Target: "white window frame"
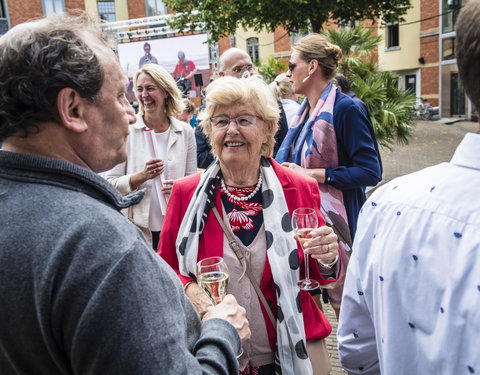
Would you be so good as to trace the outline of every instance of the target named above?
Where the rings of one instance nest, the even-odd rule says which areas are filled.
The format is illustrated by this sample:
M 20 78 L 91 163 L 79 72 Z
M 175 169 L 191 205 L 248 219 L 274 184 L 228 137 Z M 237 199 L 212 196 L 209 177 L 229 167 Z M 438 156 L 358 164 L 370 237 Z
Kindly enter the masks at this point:
M 247 38 L 246 42 L 247 48 L 247 52 L 251 58 L 252 62 L 256 63 L 254 62 L 260 61 L 260 57 L 259 38 L 257 37 L 249 37 L 251 38 Z
M 146 13 L 147 17 L 152 16 L 163 15 L 167 14 L 167 9 L 165 3 L 161 0 L 145 0 Z M 150 12 L 150 8 L 151 9 L 155 11 L 153 15 L 153 12 Z M 155 6 L 153 7 L 149 7 L 150 4 Z
M 51 14 L 58 13 L 62 13 L 66 11 L 65 2 L 65 0 L 42 0 L 42 8 L 44 16 L 47 16 Z

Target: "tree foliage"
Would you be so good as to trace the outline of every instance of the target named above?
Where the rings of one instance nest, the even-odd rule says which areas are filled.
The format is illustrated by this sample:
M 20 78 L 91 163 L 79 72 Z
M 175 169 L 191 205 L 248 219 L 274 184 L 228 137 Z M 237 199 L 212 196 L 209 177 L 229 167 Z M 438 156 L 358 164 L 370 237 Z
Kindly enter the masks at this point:
M 183 31 L 189 31 L 200 25 L 209 35 L 211 41 L 218 41 L 220 37 L 236 33 L 237 27 L 250 28 L 259 31 L 265 28 L 273 32 L 278 26 L 283 26 L 290 34 L 310 30 L 316 32 L 322 31 L 322 25 L 330 19 L 338 19 L 347 25 L 355 21 L 368 19 L 375 20 L 381 19 L 385 23 L 392 23 L 404 20 L 403 16 L 411 6 L 411 0 L 270 0 L 164 0 L 167 7 L 177 14 L 169 22 L 171 26 Z
M 286 62 L 281 59 L 276 59 L 272 56 L 258 66 L 258 72 L 267 83 L 273 82 L 278 75 L 287 71 L 288 67 Z
M 407 143 L 413 132 L 414 128 L 415 103 L 416 99 L 414 94 L 409 91 L 398 88 L 398 78 L 394 73 L 380 70 L 372 52 L 382 38 L 375 35 L 373 30 L 358 27 L 338 30 L 327 30 L 322 33 L 332 43 L 339 45 L 342 50 L 343 57 L 339 64 L 339 71 L 345 75 L 351 84 L 352 91 L 365 102 L 370 112 L 373 126 L 379 143 L 383 146 L 391 148 L 394 142 Z

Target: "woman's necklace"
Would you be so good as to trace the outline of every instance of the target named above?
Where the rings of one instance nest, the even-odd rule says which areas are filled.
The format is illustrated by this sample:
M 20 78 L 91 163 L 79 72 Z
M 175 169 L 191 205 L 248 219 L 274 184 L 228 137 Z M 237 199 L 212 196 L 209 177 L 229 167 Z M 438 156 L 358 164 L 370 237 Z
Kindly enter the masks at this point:
M 252 198 L 259 190 L 261 186 L 262 181 L 262 177 L 260 173 L 258 181 L 255 188 L 252 193 L 251 193 L 247 196 L 243 197 L 239 197 L 233 194 L 228 191 L 223 178 L 222 176 L 221 180 L 221 186 L 224 193 L 231 199 L 238 202 L 239 201 L 246 201 Z

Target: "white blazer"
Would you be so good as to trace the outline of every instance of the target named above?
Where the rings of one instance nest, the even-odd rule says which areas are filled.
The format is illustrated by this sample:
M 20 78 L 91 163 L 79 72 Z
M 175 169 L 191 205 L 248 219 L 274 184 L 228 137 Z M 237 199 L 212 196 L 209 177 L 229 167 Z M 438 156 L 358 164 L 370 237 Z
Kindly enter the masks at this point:
M 178 120 L 173 117 L 169 117 L 171 129 L 168 141 L 167 158 L 167 167 L 164 173 L 165 179 L 169 179 L 174 180 L 197 172 L 196 142 L 193 129 L 187 124 Z M 146 162 L 151 159 L 148 151 L 143 133 L 147 129 L 142 116 L 137 115 L 137 120 L 135 124 L 129 126 L 130 133 L 127 139 L 127 152 L 128 156 L 126 161 L 119 164 L 109 171 L 105 173 L 105 178 L 124 195 L 131 193 L 130 178 L 131 174 L 141 171 L 144 167 Z M 146 188 L 146 194 L 143 200 L 138 204 L 133 207 L 133 220 L 136 225 L 140 227 L 146 238 L 151 242 L 151 234 L 148 223 L 149 221 L 150 203 L 152 188 L 152 180 L 148 180 L 140 185 L 138 189 Z M 128 209 L 122 211 L 124 215 L 128 216 Z M 162 215 L 160 211 L 158 215 Z

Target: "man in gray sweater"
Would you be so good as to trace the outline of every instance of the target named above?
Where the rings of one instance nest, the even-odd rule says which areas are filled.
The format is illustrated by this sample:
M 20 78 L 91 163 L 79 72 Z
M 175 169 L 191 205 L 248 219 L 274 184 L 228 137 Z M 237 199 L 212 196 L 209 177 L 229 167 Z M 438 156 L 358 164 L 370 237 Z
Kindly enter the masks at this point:
M 127 158 L 125 145 L 129 124 L 135 122 L 135 115 L 125 96 L 127 79 L 112 49 L 111 41 L 84 17 L 53 16 L 49 18 L 16 26 L 0 39 L 0 142 L 4 143 L 0 155 L 0 210 L 2 217 L 0 230 L 0 373 L 8 374 L 238 374 L 236 355 L 250 333 L 244 310 L 231 295 L 204 315 L 203 324 L 188 300 L 176 275 L 159 256 L 151 252 L 140 231 L 118 211 L 140 201 L 144 192 L 138 191 L 125 197 L 95 173 L 109 169 Z

